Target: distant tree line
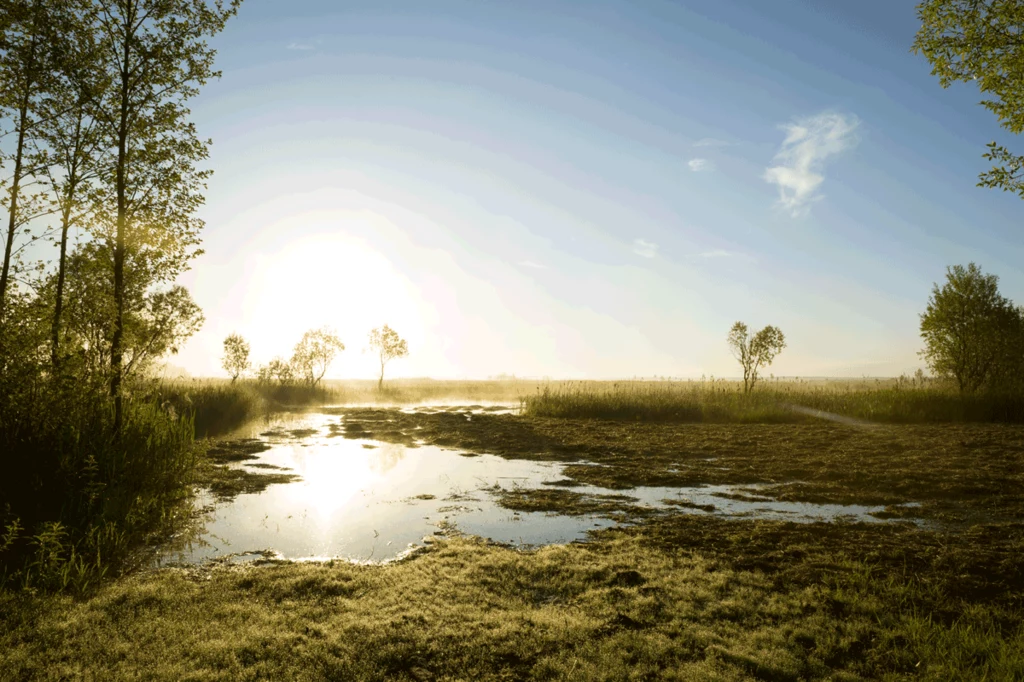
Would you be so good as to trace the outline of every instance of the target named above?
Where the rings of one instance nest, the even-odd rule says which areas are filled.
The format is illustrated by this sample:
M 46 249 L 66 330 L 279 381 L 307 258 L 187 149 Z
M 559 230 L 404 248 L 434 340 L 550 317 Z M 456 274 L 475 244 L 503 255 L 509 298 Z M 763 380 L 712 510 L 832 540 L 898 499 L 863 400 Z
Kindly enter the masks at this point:
M 307 331 L 294 348 L 290 359 L 277 357 L 255 369 L 255 379 L 262 384 L 275 382 L 281 385 L 302 383 L 314 388 L 319 385 L 337 354 L 345 350 L 345 345 L 331 329 L 324 327 Z M 408 355 L 408 343 L 386 324 L 369 332 L 369 348 L 377 355 L 380 366 L 378 389 L 383 389 L 384 369 L 388 362 Z M 222 366 L 233 382 L 253 368 L 249 358 L 250 348 L 248 342 L 241 336 L 234 333 L 225 338 Z

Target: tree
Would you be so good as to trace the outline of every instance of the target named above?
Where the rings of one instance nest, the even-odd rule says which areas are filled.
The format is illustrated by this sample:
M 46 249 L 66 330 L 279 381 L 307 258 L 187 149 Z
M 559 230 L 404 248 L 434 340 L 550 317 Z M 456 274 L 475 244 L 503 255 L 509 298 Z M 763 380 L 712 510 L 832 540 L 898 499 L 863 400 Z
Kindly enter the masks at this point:
M 225 338 L 223 343 L 224 347 L 224 356 L 222 360 L 222 365 L 231 377 L 233 384 L 241 374 L 248 370 L 250 363 L 249 358 L 250 348 L 248 343 L 238 334 L 234 333 Z
M 1005 359 L 1013 355 L 1013 350 L 1008 347 L 1020 322 L 1020 312 L 998 292 L 998 276 L 984 274 L 974 262 L 965 267 L 958 265 L 947 268 L 946 282 L 941 288 L 935 284 L 925 312 L 920 317 L 920 332 L 926 348 L 919 352 L 936 375 L 955 380 L 961 393 L 974 392 L 996 377 Z
M 63 30 L 58 34 L 61 72 L 52 78 L 46 95 L 39 104 L 38 141 L 46 145 L 37 151 L 52 195 L 51 204 L 60 217 L 60 228 L 56 291 L 50 328 L 51 364 L 57 369 L 61 358 L 60 343 L 69 238 L 71 228 L 83 226 L 88 215 L 88 197 L 92 183 L 101 173 L 99 147 L 101 138 L 89 103 L 110 84 L 98 70 L 97 37 L 92 29 L 92 3 L 87 0 L 66 0 L 60 6 L 64 10 L 59 16 Z
M 111 248 L 113 289 L 115 306 L 110 351 L 111 365 L 110 392 L 115 402 L 114 429 L 119 432 L 122 421 L 122 395 L 127 307 L 125 265 L 132 256 L 148 260 L 154 283 L 172 281 L 198 253 L 198 234 L 204 222 L 194 215 L 204 199 L 201 192 L 212 171 L 196 169 L 197 162 L 207 159 L 209 142 L 198 139 L 186 103 L 208 79 L 221 75 L 212 69 L 215 53 L 204 40 L 222 31 L 228 18 L 235 14 L 241 0 L 232 0 L 226 9 L 221 1 L 191 0 L 98 0 L 97 29 L 102 38 L 103 69 L 112 84 L 94 102 L 95 115 L 111 158 L 111 168 L 99 185 L 97 214 Z
M 61 362 L 72 356 L 81 358 L 85 372 L 100 372 L 109 378 L 110 366 L 110 350 L 115 307 L 112 282 L 109 276 L 110 248 L 101 240 L 86 243 L 68 255 L 66 269 L 64 322 L 61 327 L 60 347 L 64 349 Z M 126 315 L 124 319 L 123 373 L 126 378 L 143 373 L 152 361 L 168 353 L 176 353 L 181 343 L 197 331 L 203 323 L 203 314 L 183 286 L 157 287 L 148 286 L 151 276 L 146 269 L 147 262 L 133 259 L 127 263 L 125 281 Z M 39 299 L 52 311 L 60 273 L 51 273 L 39 286 Z
M 256 373 L 258 383 L 262 385 L 269 384 L 276 378 L 281 385 L 290 385 L 294 380 L 294 369 L 290 363 L 279 357 L 275 357 L 268 364 L 260 366 Z
M 786 346 L 784 335 L 779 328 L 772 326 L 767 326 L 758 332 L 752 337 L 748 337 L 748 328 L 745 323 L 737 321 L 731 328 L 727 338 L 728 344 L 732 353 L 740 363 L 743 370 L 744 392 L 748 393 L 753 389 L 758 379 L 758 371 L 763 367 L 768 367 L 774 359 Z
M 10 160 L 13 165 L 9 183 L 0 201 L 8 213 L 0 280 L 0 321 L 3 321 L 13 273 L 12 268 L 16 254 L 14 247 L 16 235 L 36 218 L 46 215 L 42 192 L 25 193 L 34 183 L 35 159 L 28 153 L 38 120 L 38 104 L 54 77 L 55 30 L 52 4 L 45 0 L 7 0 L 0 7 L 4 16 L 0 46 L 0 110 L 10 118 L 16 134 Z
M 1016 0 L 924 0 L 918 7 L 918 16 L 922 24 L 916 35 L 912 51 L 925 56 L 932 66 L 932 75 L 938 76 L 941 87 L 947 88 L 955 81 L 976 83 L 981 92 L 990 97 L 980 103 L 995 114 L 1004 128 L 1015 134 L 1024 132 L 1024 61 L 1020 58 L 1024 47 L 1024 6 Z M 996 164 L 992 169 L 979 175 L 979 186 L 1013 191 L 1024 199 L 1024 156 L 1016 155 L 992 140 L 984 157 Z
M 294 349 L 291 363 L 303 377 L 309 385 L 314 387 L 320 382 L 337 353 L 344 350 L 345 346 L 333 332 L 326 328 L 322 328 L 307 331 Z
M 399 337 L 397 333 L 386 324 L 381 327 L 373 329 L 369 336 L 369 346 L 378 353 L 380 365 L 380 373 L 378 385 L 378 390 L 382 390 L 385 364 L 392 359 L 408 356 L 407 342 Z

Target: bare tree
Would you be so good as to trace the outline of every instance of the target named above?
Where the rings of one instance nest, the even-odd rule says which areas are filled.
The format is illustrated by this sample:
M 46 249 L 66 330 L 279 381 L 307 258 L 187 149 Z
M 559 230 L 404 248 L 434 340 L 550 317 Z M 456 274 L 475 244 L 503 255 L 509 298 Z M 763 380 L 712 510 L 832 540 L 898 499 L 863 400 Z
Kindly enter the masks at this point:
M 767 326 L 758 332 L 752 337 L 748 337 L 748 328 L 745 323 L 737 321 L 731 328 L 727 338 L 728 344 L 734 356 L 740 363 L 743 370 L 744 392 L 748 393 L 753 389 L 758 379 L 758 371 L 763 367 L 769 366 L 775 358 L 786 346 L 783 333 L 777 327 Z
M 393 359 L 408 356 L 407 342 L 399 337 L 399 335 L 386 324 L 381 327 L 373 329 L 369 336 L 369 346 L 378 353 L 380 365 L 380 373 L 378 385 L 378 390 L 382 390 L 383 386 L 384 370 L 386 363 Z

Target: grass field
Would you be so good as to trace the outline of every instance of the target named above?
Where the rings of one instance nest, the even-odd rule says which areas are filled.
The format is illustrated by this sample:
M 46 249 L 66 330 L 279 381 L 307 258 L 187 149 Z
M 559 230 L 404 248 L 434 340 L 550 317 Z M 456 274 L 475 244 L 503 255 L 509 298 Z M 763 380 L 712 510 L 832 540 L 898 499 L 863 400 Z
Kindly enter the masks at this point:
M 544 387 L 525 398 L 524 413 L 535 416 L 717 423 L 789 423 L 821 420 L 824 413 L 860 420 L 890 423 L 972 422 L 1024 422 L 1024 396 L 1017 394 L 997 394 L 985 393 L 962 395 L 936 382 L 898 379 L 883 381 L 767 381 L 748 394 L 743 393 L 741 383 L 725 381 L 573 383 Z
M 563 484 L 548 490 L 506 490 L 499 499 L 507 508 L 554 513 L 601 512 L 638 523 L 597 533 L 592 542 L 524 551 L 459 537 L 439 540 L 406 560 L 385 565 L 281 563 L 136 572 L 77 595 L 11 590 L 0 593 L 0 679 L 614 680 L 1024 680 L 1024 425 L 991 423 L 999 397 L 962 400 L 938 387 L 876 382 L 770 384 L 746 397 L 732 384 L 636 382 L 395 382 L 390 395 L 377 396 L 374 383 L 329 383 L 322 393 L 290 396 L 337 416 L 344 436 L 415 446 L 419 442 L 473 454 L 567 462 Z M 808 523 L 725 518 L 680 504 L 683 513 L 637 513 L 628 490 L 637 485 L 690 486 L 703 484 L 757 485 L 750 494 L 778 500 L 885 506 L 889 523 Z M 273 409 L 277 398 L 245 385 L 195 381 L 175 388 L 175 396 L 189 396 L 197 422 L 208 409 L 221 415 L 219 429 L 253 411 Z M 407 413 L 388 408 L 390 402 L 518 402 L 522 397 L 525 414 Z M 237 494 L 282 481 L 231 480 L 221 465 L 234 457 L 233 445 L 218 444 L 199 463 L 207 484 Z M 858 419 L 847 423 L 765 406 L 780 400 Z M 598 498 L 574 493 L 576 483 L 614 488 L 623 495 Z M 698 401 L 701 418 L 674 416 L 672 407 Z

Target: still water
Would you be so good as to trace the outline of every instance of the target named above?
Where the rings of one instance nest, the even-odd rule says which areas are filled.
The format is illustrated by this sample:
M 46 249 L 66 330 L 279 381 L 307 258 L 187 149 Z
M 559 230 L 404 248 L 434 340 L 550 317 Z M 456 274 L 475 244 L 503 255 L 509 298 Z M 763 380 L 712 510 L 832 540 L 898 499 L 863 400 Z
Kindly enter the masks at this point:
M 298 413 L 280 416 L 272 422 L 252 425 L 235 436 L 259 438 L 271 446 L 254 459 L 233 465 L 261 473 L 273 471 L 302 477 L 290 483 L 270 485 L 265 491 L 218 502 L 210 493 L 200 493 L 199 504 L 205 508 L 197 533 L 163 547 L 156 560 L 157 565 L 194 564 L 213 559 L 243 560 L 264 554 L 289 559 L 341 559 L 377 562 L 396 558 L 435 535 L 458 532 L 525 547 L 585 540 L 589 531 L 614 525 L 614 520 L 594 515 L 571 516 L 538 512 L 516 512 L 497 506 L 497 496 L 503 489 L 551 487 L 551 483 L 564 479 L 562 463 L 524 461 L 425 446 L 414 447 L 339 436 L 340 415 Z M 636 506 L 699 514 L 807 521 L 844 519 L 875 522 L 872 512 L 882 511 L 882 507 L 781 502 L 758 496 L 756 486 L 640 487 L 629 490 L 613 490 L 590 486 L 575 486 L 571 491 L 589 495 L 625 494 L 635 499 Z M 483 407 L 459 408 L 469 415 Z M 488 405 L 487 411 L 512 409 Z

